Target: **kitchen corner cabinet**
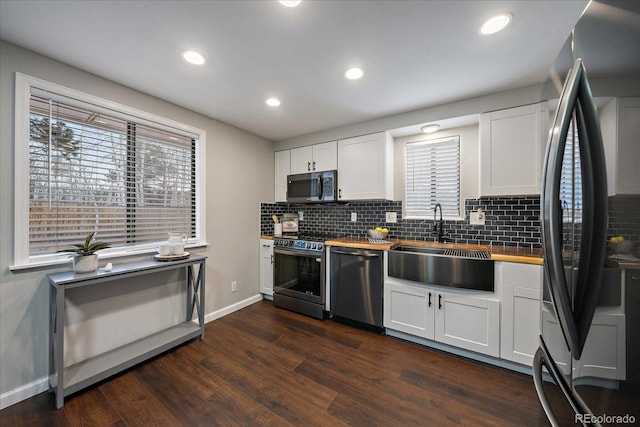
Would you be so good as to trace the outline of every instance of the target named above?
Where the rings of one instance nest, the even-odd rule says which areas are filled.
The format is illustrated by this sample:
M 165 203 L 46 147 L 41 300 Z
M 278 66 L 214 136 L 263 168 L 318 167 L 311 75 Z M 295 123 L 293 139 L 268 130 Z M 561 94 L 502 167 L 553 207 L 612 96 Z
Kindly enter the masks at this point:
M 441 291 L 431 287 L 387 281 L 384 290 L 384 326 L 387 328 L 495 357 L 499 356 L 499 330 L 500 304 L 497 300 L 480 296 Z
M 260 292 L 271 297 L 273 294 L 273 247 L 274 241 L 270 239 L 260 239 L 260 265 L 259 269 L 260 281 Z
M 540 303 L 542 283 L 542 266 L 538 265 L 503 262 L 495 262 L 495 268 L 496 288 L 501 289 L 503 293 L 502 304 L 500 358 L 527 365 L 532 367 L 534 355 L 539 345 L 540 327 L 540 314 L 541 310 Z
M 303 173 L 324 171 L 337 169 L 337 140 L 329 142 L 291 149 L 291 174 L 299 174 Z
M 614 98 L 600 110 L 600 122 L 605 151 L 609 195 L 624 194 L 640 194 L 640 143 L 638 143 L 638 135 L 640 135 L 640 98 L 636 97 L 631 98 Z
M 344 201 L 382 199 L 393 200 L 393 140 L 386 131 L 374 134 L 361 136 L 345 139 L 338 141 L 338 175 L 339 199 Z
M 480 196 L 529 195 L 540 194 L 540 188 L 547 122 L 546 103 L 541 103 L 481 114 L 480 118 L 479 189 Z
M 275 160 L 274 164 L 275 168 L 274 199 L 275 202 L 287 202 L 287 176 L 291 174 L 290 163 L 290 150 L 281 151 L 275 152 Z

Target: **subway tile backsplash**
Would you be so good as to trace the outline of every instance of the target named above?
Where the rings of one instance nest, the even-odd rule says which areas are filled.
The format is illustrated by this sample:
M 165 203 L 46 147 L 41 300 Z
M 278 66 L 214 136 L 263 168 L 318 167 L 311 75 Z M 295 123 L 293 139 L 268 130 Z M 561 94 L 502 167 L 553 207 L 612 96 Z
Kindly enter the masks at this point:
M 402 201 L 364 201 L 341 204 L 307 204 L 261 203 L 261 234 L 271 235 L 273 231 L 272 214 L 280 217 L 285 213 L 303 212 L 304 218 L 299 224 L 300 234 L 323 233 L 338 236 L 365 237 L 367 229 L 382 226 L 389 228 L 389 238 L 407 240 L 436 241 L 436 236 L 433 231 L 434 219 L 402 219 Z M 497 197 L 465 200 L 465 219 L 457 221 L 444 220 L 444 229 L 453 243 L 510 246 L 536 249 L 542 246 L 540 215 L 540 198 L 536 196 L 527 197 Z M 640 243 L 640 196 L 614 196 L 609 198 L 609 237 L 623 235 L 627 239 Z M 480 208 L 485 214 L 485 225 L 469 225 L 469 213 Z M 396 212 L 398 220 L 394 225 L 385 222 L 385 212 Z M 357 213 L 357 222 L 351 222 L 351 212 Z
M 389 238 L 396 239 L 428 241 L 436 241 L 436 235 L 433 231 L 434 219 L 402 219 L 402 201 L 367 201 L 342 204 L 310 204 L 262 203 L 261 208 L 261 234 L 272 234 L 273 224 L 271 216 L 302 211 L 305 217 L 299 224 L 300 233 L 326 233 L 339 236 L 365 237 L 367 229 L 382 226 L 389 228 Z M 444 220 L 444 230 L 452 242 L 459 243 L 489 245 L 516 246 L 531 248 L 541 248 L 541 242 L 539 216 L 540 210 L 539 197 L 471 199 L 465 200 L 465 219 L 457 221 Z M 485 214 L 485 225 L 469 225 L 469 212 L 482 208 Z M 395 224 L 385 222 L 386 212 L 396 212 L 398 220 Z M 357 222 L 351 222 L 351 212 L 357 213 Z

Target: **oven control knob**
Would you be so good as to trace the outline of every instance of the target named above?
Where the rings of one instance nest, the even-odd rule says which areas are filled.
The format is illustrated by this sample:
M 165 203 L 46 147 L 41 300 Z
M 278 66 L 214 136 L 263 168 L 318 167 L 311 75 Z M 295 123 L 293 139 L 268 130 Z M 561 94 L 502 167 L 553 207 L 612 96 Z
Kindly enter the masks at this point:
M 311 248 L 311 243 L 307 242 L 306 244 L 306 248 L 309 249 Z
M 316 243 L 312 243 L 311 245 L 311 249 L 315 250 L 316 248 Z
M 323 244 L 322 243 L 318 243 L 317 245 L 317 249 L 320 250 L 324 249 L 323 248 Z

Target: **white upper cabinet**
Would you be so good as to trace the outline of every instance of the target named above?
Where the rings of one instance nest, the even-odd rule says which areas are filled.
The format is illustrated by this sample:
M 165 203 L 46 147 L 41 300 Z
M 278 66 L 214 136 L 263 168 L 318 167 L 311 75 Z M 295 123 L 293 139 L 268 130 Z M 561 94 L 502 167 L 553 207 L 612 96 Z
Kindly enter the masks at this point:
M 333 141 L 324 143 L 291 149 L 291 174 L 298 174 L 311 172 L 333 170 L 337 169 L 337 141 Z
M 480 122 L 480 148 L 479 191 L 481 196 L 524 195 L 540 194 L 540 189 L 547 123 L 546 103 L 541 103 L 481 114 Z
M 281 151 L 275 152 L 275 202 L 286 202 L 287 198 L 287 176 L 291 173 L 290 164 L 290 150 Z
M 603 107 L 600 112 L 600 123 L 605 147 L 608 187 L 608 195 L 625 194 L 640 194 L 640 98 L 615 98 Z
M 344 201 L 353 200 L 361 200 L 382 199 L 393 200 L 393 141 L 390 135 L 384 132 L 374 134 L 338 140 L 338 175 L 339 199 Z

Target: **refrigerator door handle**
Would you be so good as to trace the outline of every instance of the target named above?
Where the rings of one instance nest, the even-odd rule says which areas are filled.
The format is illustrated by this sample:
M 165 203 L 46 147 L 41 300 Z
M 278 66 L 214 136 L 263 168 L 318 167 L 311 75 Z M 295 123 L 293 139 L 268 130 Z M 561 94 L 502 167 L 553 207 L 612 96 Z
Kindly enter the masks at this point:
M 540 338 L 540 345 L 534 356 L 533 365 L 533 375 L 535 388 L 546 415 L 550 423 L 554 427 L 559 427 L 560 425 L 554 414 L 544 387 L 543 368 L 546 368 L 551 377 L 560 388 L 575 414 L 583 415 L 581 419 L 594 420 L 595 418 L 585 403 L 567 382 L 564 375 L 557 366 L 550 355 L 542 336 Z M 586 422 L 582 421 L 582 425 L 588 427 L 602 427 L 599 423 Z
M 571 71 L 562 92 L 557 114 L 554 121 L 546 154 L 543 176 L 541 203 L 543 212 L 542 235 L 545 257 L 544 269 L 550 288 L 552 300 L 566 342 L 574 358 L 580 358 L 596 306 L 604 263 L 607 222 L 607 186 L 604 154 L 596 109 L 581 59 L 577 59 Z M 565 145 L 575 108 L 576 113 L 583 185 L 582 189 L 584 212 L 582 218 L 581 251 L 576 288 L 576 301 L 572 304 L 569 288 L 564 272 L 562 234 L 563 223 L 560 202 L 560 184 Z

